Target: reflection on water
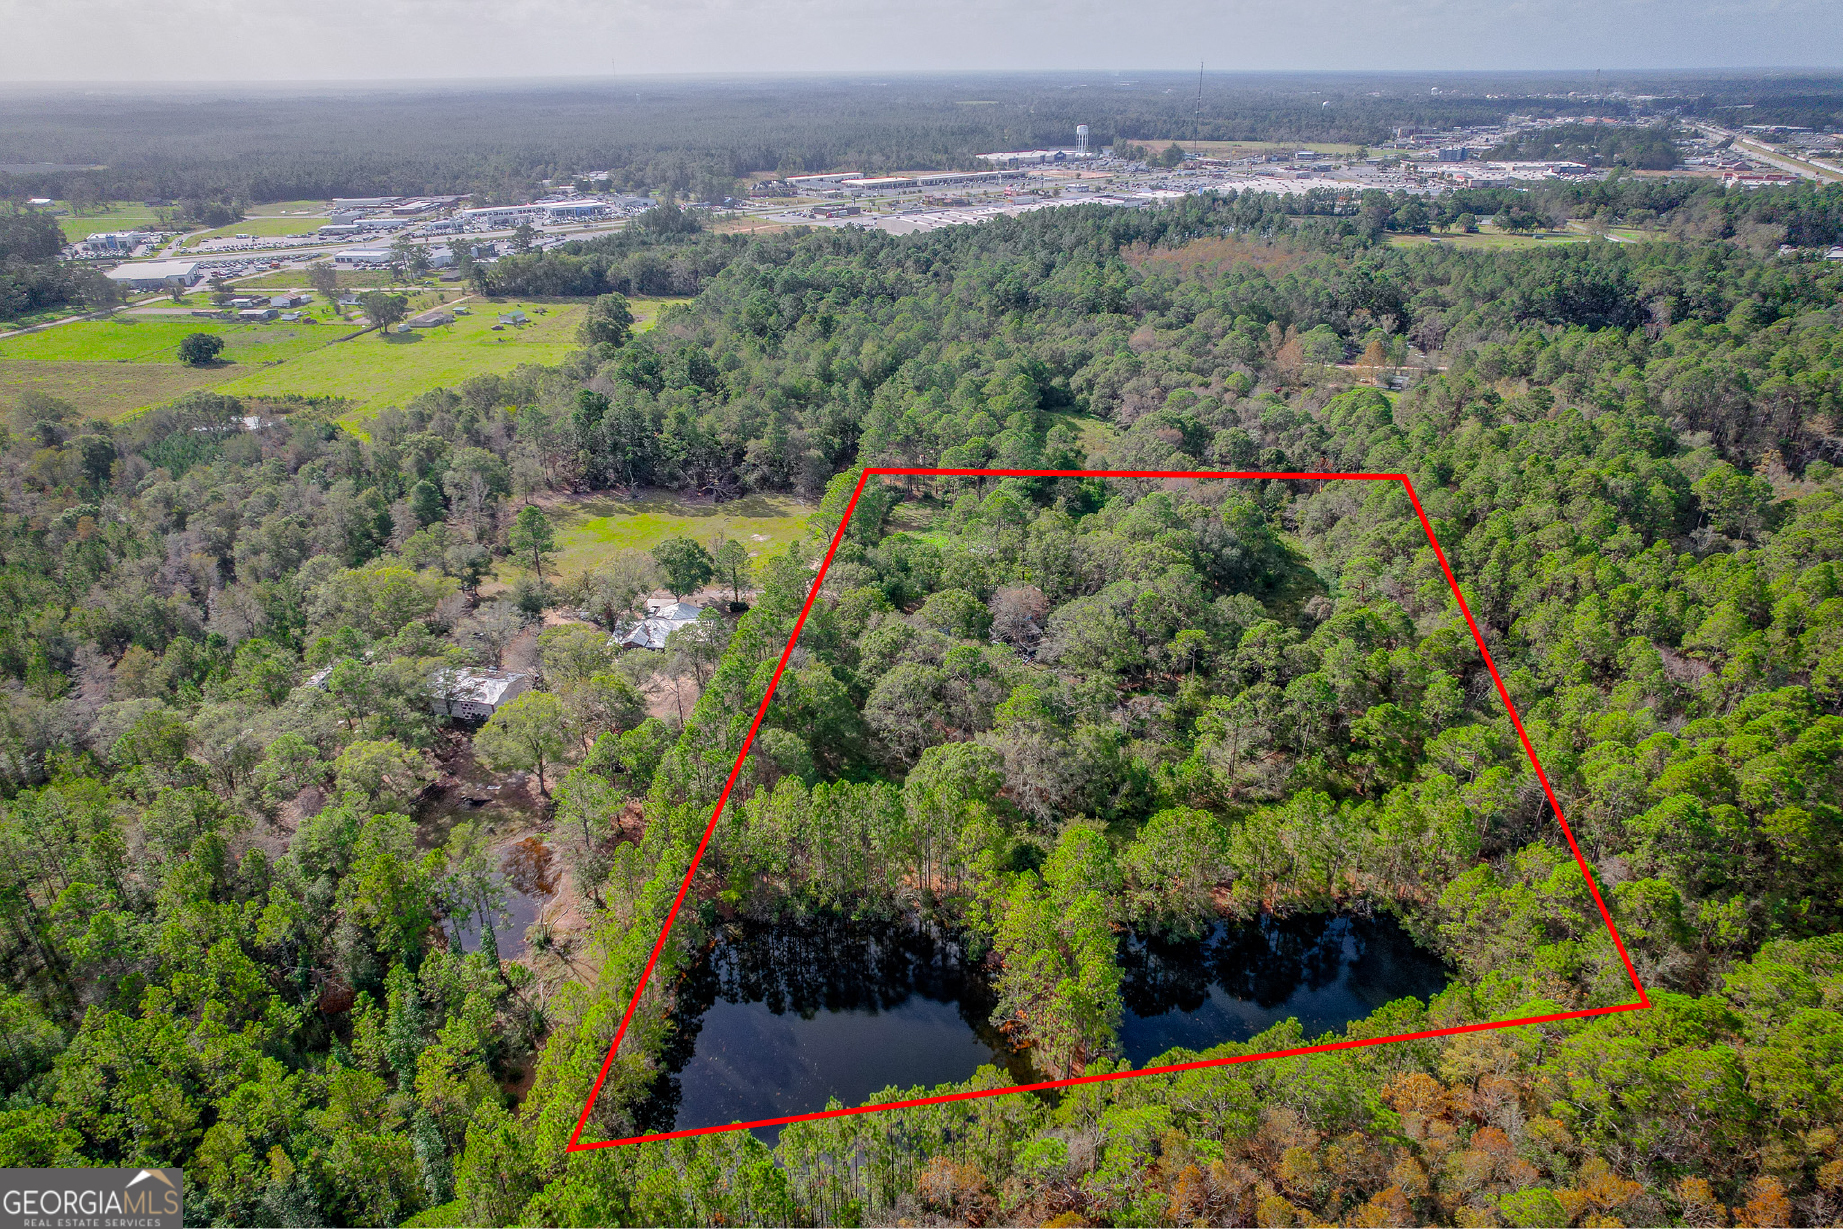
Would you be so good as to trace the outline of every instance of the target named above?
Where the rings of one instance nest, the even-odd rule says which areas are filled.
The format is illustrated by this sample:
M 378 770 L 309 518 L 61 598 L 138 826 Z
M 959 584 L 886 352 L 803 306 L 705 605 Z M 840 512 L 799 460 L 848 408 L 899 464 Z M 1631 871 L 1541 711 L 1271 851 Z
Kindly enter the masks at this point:
M 822 1110 L 831 1096 L 853 1106 L 886 1087 L 932 1086 L 967 1079 L 984 1063 L 1008 1067 L 1019 1082 L 1035 1078 L 1024 1058 L 1011 1053 L 988 1021 L 995 1002 L 983 977 L 963 963 L 957 943 L 913 922 L 858 923 L 823 917 L 793 923 L 727 925 L 678 985 L 677 1033 L 665 1056 L 667 1070 L 645 1115 L 644 1130 L 682 1129 Z M 771 1140 L 779 1129 L 758 1131 Z
M 561 870 L 550 847 L 535 834 L 504 848 L 499 869 L 491 876 L 496 899 L 489 902 L 496 944 L 502 957 L 516 957 L 525 946 L 525 931 L 535 923 L 559 886 Z M 480 950 L 483 940 L 481 905 L 476 901 L 473 907 L 451 919 L 459 949 L 468 952 Z
M 1129 935 L 1120 946 L 1124 1015 L 1119 1037 L 1123 1054 L 1133 1065 L 1143 1065 L 1174 1046 L 1202 1050 L 1224 1042 L 1244 1040 L 1289 1017 L 1298 1019 L 1307 1038 L 1340 1029 L 1391 1001 L 1408 996 L 1426 1001 L 1446 986 L 1448 973 L 1438 958 L 1417 947 L 1393 918 L 1358 918 L 1334 915 L 1307 915 L 1281 919 L 1265 915 L 1246 923 L 1218 925 L 1201 940 L 1180 943 Z
M 954 940 L 914 922 L 807 919 L 777 924 L 727 924 L 677 984 L 676 1032 L 664 1055 L 665 1071 L 638 1122 L 643 1131 L 686 1129 L 822 1110 L 831 1096 L 850 1106 L 887 1087 L 909 1088 L 965 1080 L 983 1063 L 1002 1066 L 1016 1083 L 1038 1080 L 1025 1055 L 1010 1050 L 989 1022 L 995 999 L 982 971 L 967 967 Z M 1177 1045 L 1196 1050 L 1249 1037 L 1294 1016 L 1309 1037 L 1337 1029 L 1400 997 L 1428 998 L 1445 987 L 1448 975 L 1438 959 L 1418 949 L 1393 920 L 1318 915 L 1217 926 L 1201 940 L 1177 943 L 1129 935 L 1120 944 L 1124 1014 L 1119 1035 L 1121 1054 L 1138 1067 Z M 757 1131 L 771 1142 L 779 1129 Z

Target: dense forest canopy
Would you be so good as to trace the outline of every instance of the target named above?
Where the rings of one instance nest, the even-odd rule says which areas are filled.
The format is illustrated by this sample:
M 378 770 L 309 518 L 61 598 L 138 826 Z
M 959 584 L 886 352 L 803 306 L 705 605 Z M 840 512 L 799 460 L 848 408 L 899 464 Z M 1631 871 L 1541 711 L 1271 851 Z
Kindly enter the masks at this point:
M 1377 244 L 1399 204 L 1314 212 L 1247 195 L 1137 211 L 1071 208 L 909 237 L 831 232 L 577 248 L 598 294 L 642 258 L 693 265 L 700 293 L 648 332 L 591 344 L 566 363 L 434 389 L 350 432 L 319 409 L 198 394 L 116 425 L 82 421 L 45 397 L 18 401 L 0 455 L 0 974 L 0 1164 L 183 1165 L 189 1217 L 220 1224 L 1230 1223 L 1392 1225 L 1835 1224 L 1839 1214 L 1840 321 L 1838 264 L 1705 234 L 1500 253 Z M 563 1148 L 863 464 L 1398 471 L 1411 474 L 1654 1001 L 1649 1012 L 787 1127 L 774 1147 L 738 1134 L 566 1156 Z M 1001 1024 L 1047 1073 L 1117 1069 L 1122 933 L 1182 935 L 1262 912 L 1389 912 L 1454 971 L 1448 990 L 1351 1023 L 1356 1038 L 1627 1001 L 1631 988 L 1402 491 L 1381 484 L 959 479 L 868 487 L 589 1125 L 592 1140 L 645 1127 L 674 1028 L 674 979 L 728 917 L 927 918 L 985 959 Z M 658 488 L 713 497 L 792 489 L 820 501 L 806 536 L 758 565 L 745 614 L 706 613 L 656 654 L 608 646 L 675 554 L 614 553 L 585 572 L 479 594 L 494 556 L 545 557 L 531 497 Z M 544 683 L 481 727 L 472 753 L 535 773 L 586 924 L 509 961 L 482 830 L 429 826 L 422 790 L 465 739 L 429 713 L 429 679 L 502 661 L 551 612 L 534 648 Z M 649 716 L 644 691 L 663 670 L 695 684 L 684 715 Z M 1213 1058 L 1311 1042 L 1291 1021 Z
M 105 170 L 0 173 L 0 197 L 69 196 L 77 183 L 97 198 L 264 202 L 394 193 L 473 192 L 488 200 L 517 198 L 543 180 L 612 169 L 620 187 L 669 190 L 719 200 L 739 177 L 765 172 L 961 169 L 991 150 L 1073 145 L 1076 124 L 1089 124 L 1094 145 L 1175 138 L 1381 144 L 1397 129 L 1499 124 L 1508 112 L 1544 117 L 1710 115 L 1730 122 L 1791 123 L 1836 129 L 1839 111 L 1835 78 L 1821 74 L 1205 74 L 1200 112 L 1195 73 L 1045 74 L 744 79 L 624 79 L 566 84 L 297 90 L 18 92 L 8 96 L 0 132 L 0 164 L 101 165 Z

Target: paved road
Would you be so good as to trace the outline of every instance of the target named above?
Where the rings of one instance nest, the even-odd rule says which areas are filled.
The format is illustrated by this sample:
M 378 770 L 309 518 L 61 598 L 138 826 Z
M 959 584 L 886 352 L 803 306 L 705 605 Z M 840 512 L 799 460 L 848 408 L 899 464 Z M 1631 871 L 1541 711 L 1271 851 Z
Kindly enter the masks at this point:
M 1764 162 L 1781 170 L 1815 181 L 1835 181 L 1844 177 L 1844 172 L 1783 154 L 1756 138 L 1718 126 L 1699 122 L 1696 127 L 1710 137 L 1717 139 L 1727 138 L 1746 156 Z

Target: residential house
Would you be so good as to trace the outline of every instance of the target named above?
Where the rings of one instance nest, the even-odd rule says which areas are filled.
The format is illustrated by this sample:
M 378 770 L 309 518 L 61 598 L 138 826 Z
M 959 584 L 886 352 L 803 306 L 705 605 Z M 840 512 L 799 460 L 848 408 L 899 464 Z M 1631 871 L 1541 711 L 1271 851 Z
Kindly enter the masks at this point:
M 431 711 L 437 715 L 472 721 L 483 721 L 489 718 L 502 706 L 530 689 L 533 678 L 525 673 L 465 668 L 443 668 L 430 677 Z

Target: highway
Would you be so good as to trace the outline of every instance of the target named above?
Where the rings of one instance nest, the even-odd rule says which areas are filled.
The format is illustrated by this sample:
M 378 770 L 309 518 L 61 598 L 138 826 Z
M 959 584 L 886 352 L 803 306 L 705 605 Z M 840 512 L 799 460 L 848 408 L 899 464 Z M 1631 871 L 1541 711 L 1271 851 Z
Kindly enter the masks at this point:
M 1780 170 L 1819 182 L 1834 182 L 1844 178 L 1844 173 L 1836 169 L 1787 155 L 1751 136 L 1701 121 L 1695 121 L 1695 126 L 1706 135 L 1716 139 L 1729 138 L 1733 147 L 1747 156 L 1766 163 Z

